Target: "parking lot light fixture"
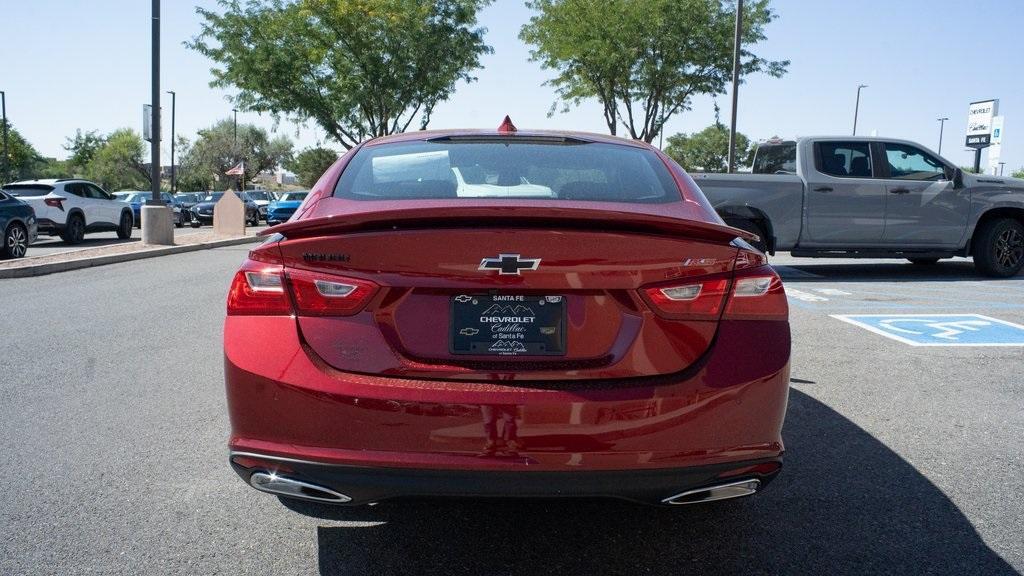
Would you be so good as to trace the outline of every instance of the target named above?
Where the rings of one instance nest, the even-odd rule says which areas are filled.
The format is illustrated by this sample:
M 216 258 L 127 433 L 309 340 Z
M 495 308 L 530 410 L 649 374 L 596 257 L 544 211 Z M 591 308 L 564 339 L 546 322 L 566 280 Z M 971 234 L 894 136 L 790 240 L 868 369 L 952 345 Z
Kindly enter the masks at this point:
M 855 111 L 853 125 L 853 134 L 855 137 L 857 130 L 857 123 L 858 119 L 859 107 L 860 94 L 862 89 L 868 87 L 868 85 L 859 84 L 857 89 L 857 93 L 855 107 Z
M 944 126 L 944 122 L 950 119 L 947 117 L 942 117 L 937 119 L 940 123 L 940 131 L 938 147 L 938 154 L 941 155 L 942 149 L 943 132 Z
M 143 243 L 159 245 L 173 245 L 174 237 L 171 209 L 161 200 L 160 179 L 160 55 L 160 0 L 152 0 L 151 33 L 152 50 L 151 73 L 152 104 L 151 109 L 151 161 L 150 172 L 152 197 L 140 210 Z

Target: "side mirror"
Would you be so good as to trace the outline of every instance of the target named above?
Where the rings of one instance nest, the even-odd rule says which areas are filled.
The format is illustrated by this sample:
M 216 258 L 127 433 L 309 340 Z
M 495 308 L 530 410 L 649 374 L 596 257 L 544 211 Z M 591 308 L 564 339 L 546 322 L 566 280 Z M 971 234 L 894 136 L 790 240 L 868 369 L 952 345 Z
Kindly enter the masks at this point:
M 963 187 L 963 176 L 961 168 L 954 168 L 946 167 L 944 176 L 947 181 L 951 181 L 955 190 Z

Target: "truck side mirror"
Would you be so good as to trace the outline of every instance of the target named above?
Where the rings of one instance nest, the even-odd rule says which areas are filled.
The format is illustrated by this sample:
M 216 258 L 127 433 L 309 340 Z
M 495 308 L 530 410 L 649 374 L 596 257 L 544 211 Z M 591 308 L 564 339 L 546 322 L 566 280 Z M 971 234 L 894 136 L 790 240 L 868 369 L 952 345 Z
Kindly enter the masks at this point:
M 945 172 L 945 178 L 953 183 L 953 188 L 956 189 L 962 188 L 963 186 L 962 170 L 959 168 L 954 168 L 946 167 Z

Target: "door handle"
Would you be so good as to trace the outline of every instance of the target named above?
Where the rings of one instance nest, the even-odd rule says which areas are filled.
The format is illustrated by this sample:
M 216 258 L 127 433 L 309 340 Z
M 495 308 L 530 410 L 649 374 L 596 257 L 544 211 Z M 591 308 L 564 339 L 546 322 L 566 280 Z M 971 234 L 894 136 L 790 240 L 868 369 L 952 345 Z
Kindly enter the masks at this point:
M 906 188 L 894 188 L 888 191 L 891 193 L 894 194 L 906 194 L 910 193 L 910 190 Z
M 822 193 L 832 192 L 834 188 L 826 186 L 821 186 L 823 187 L 819 187 L 812 189 L 816 192 L 824 192 Z

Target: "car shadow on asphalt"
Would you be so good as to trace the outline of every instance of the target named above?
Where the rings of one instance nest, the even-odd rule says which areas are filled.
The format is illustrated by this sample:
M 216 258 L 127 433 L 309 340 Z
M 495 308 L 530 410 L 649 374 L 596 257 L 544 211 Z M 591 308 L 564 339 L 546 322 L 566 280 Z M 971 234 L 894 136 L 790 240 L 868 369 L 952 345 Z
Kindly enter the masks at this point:
M 895 261 L 884 263 L 867 263 L 851 260 L 847 263 L 817 263 L 810 261 L 797 263 L 789 262 L 782 264 L 772 263 L 784 281 L 819 282 L 945 282 L 978 281 L 1006 283 L 1021 282 L 1020 286 L 1024 286 L 1024 273 L 1008 278 L 991 278 L 978 273 L 972 262 L 968 260 L 942 261 L 934 265 L 917 265 L 907 262 Z
M 492 501 L 466 500 L 399 500 L 368 507 L 348 508 L 282 500 L 293 511 L 326 520 L 317 530 L 320 574 L 642 574 L 1018 574 L 989 547 L 955 504 L 915 468 L 854 423 L 808 395 L 792 389 L 784 433 L 787 444 L 786 466 L 778 479 L 761 494 L 747 499 L 669 509 L 611 501 L 533 500 Z

